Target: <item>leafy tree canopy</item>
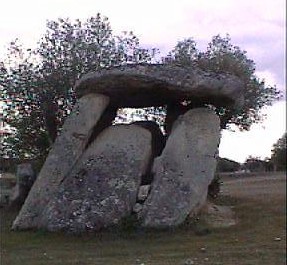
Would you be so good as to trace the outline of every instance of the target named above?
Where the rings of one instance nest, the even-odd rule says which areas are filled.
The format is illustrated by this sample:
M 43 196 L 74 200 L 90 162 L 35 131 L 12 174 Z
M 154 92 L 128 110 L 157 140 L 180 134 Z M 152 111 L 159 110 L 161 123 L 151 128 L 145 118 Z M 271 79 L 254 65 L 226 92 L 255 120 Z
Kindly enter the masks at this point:
M 260 172 L 267 171 L 268 165 L 269 165 L 269 161 L 267 159 L 263 160 L 259 157 L 257 157 L 249 156 L 244 163 L 245 170 L 246 169 L 247 169 L 251 172 Z
M 217 167 L 216 171 L 219 172 L 233 172 L 239 170 L 241 166 L 240 163 L 237 162 L 226 158 L 220 158 L 219 156 L 218 160 Z
M 263 106 L 271 105 L 275 100 L 280 98 L 280 94 L 276 87 L 266 86 L 265 82 L 256 77 L 255 72 L 255 63 L 247 57 L 247 52 L 242 50 L 237 46 L 233 45 L 229 36 L 223 37 L 216 35 L 212 39 L 207 48 L 204 52 L 198 50 L 196 46 L 196 42 L 191 38 L 180 41 L 164 60 L 165 63 L 176 64 L 184 66 L 195 66 L 207 71 L 209 70 L 218 73 L 227 73 L 232 74 L 238 77 L 244 82 L 245 88 L 244 92 L 245 100 L 244 106 L 241 110 L 229 108 L 221 108 L 216 110 L 221 118 L 221 128 L 228 128 L 230 124 L 235 124 L 242 130 L 248 130 L 252 124 L 261 121 L 263 117 L 260 111 Z
M 11 42 L 6 59 L 0 63 L 0 101 L 5 102 L 4 111 L 4 119 L 15 131 L 12 137 L 7 136 L 1 139 L 2 149 L 2 156 L 7 155 L 11 157 L 45 157 L 50 146 L 61 127 L 65 118 L 70 112 L 75 100 L 73 86 L 76 80 L 84 73 L 114 66 L 133 63 L 151 63 L 154 58 L 156 49 L 148 50 L 140 47 L 139 39 L 131 32 L 125 32 L 119 36 L 113 35 L 109 20 L 99 14 L 95 17 L 91 17 L 84 22 L 79 20 L 61 19 L 47 22 L 47 31 L 39 41 L 36 49 L 24 49 L 18 40 Z M 251 124 L 260 120 L 260 110 L 263 106 L 271 104 L 278 96 L 278 92 L 275 87 L 266 86 L 264 81 L 258 79 L 255 74 L 255 65 L 253 61 L 247 58 L 246 52 L 231 43 L 229 36 L 223 37 L 218 36 L 213 37 L 205 52 L 198 51 L 194 40 L 190 38 L 179 42 L 171 52 L 163 59 L 161 63 L 178 64 L 184 66 L 196 66 L 208 71 L 231 73 L 242 79 L 245 85 L 245 104 L 243 109 L 239 111 L 234 109 L 215 109 L 221 117 L 222 128 L 226 128 L 230 124 L 235 124 L 242 129 L 249 129 Z M 138 111 L 139 115 L 150 117 L 161 120 L 165 110 L 164 106 L 160 108 Z M 122 111 L 123 119 L 126 119 L 126 113 Z
M 0 63 L 0 84 L 1 94 L 0 101 L 5 101 L 4 118 L 9 125 L 16 129 L 14 137 L 8 137 L 2 142 L 7 156 L 34 156 L 45 155 L 49 147 L 56 137 L 65 117 L 68 115 L 75 100 L 73 86 L 76 80 L 83 74 L 87 72 L 124 64 L 150 62 L 154 51 L 141 48 L 137 37 L 131 32 L 125 32 L 120 36 L 113 35 L 108 19 L 99 14 L 83 22 L 79 20 L 61 19 L 54 21 L 48 21 L 46 34 L 41 38 L 36 49 L 24 49 L 17 40 L 10 43 L 9 52 L 5 61 Z
M 285 131 L 285 133 L 273 146 L 273 148 L 271 158 L 271 162 L 275 165 L 277 170 L 281 170 L 286 171 L 286 164 L 287 160 L 286 156 L 287 138 L 287 134 Z

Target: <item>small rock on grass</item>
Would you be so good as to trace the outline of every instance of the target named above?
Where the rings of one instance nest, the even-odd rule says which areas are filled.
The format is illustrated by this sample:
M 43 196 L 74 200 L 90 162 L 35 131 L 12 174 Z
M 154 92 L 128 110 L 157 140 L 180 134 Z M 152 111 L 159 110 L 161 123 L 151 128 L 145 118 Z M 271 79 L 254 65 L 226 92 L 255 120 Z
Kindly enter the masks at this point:
M 202 252 L 206 252 L 206 248 L 205 247 L 201 247 L 200 250 Z
M 186 261 L 182 264 L 185 265 L 191 265 L 195 264 L 193 260 L 192 259 L 189 259 L 185 260 Z

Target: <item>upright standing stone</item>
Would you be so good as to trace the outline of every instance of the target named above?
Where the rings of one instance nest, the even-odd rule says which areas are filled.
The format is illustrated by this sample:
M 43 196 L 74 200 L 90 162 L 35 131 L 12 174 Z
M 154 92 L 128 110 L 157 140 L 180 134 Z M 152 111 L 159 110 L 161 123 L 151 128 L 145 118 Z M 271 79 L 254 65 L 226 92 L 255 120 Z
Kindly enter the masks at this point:
M 17 208 L 22 206 L 36 178 L 36 176 L 30 163 L 22 163 L 17 166 L 17 170 L 16 174 L 17 180 L 16 186 L 14 187 L 12 191 L 12 195 L 10 199 L 10 205 L 11 207 L 15 207 Z
M 60 135 L 56 140 L 37 179 L 30 192 L 20 212 L 13 224 L 12 229 L 24 229 L 41 227 L 41 218 L 42 212 L 45 207 L 54 196 L 61 182 L 77 161 L 85 148 L 94 127 L 97 123 L 109 103 L 109 97 L 97 94 L 87 94 L 78 101 L 71 114 L 66 120 L 63 127 Z
M 181 224 L 191 212 L 198 209 L 205 201 L 207 194 L 208 185 L 212 181 L 216 166 L 216 162 L 215 155 L 218 147 L 220 136 L 220 125 L 219 118 L 213 111 L 203 108 L 197 108 L 189 111 L 179 117 L 173 126 L 172 130 L 161 156 L 155 159 L 153 168 L 154 178 L 151 189 L 151 192 L 144 205 L 141 215 L 143 226 L 152 227 L 169 227 Z
M 88 93 L 97 93 L 109 96 L 112 104 L 118 107 L 137 107 L 160 106 L 176 102 L 180 102 L 187 100 L 194 102 L 199 102 L 202 104 L 212 104 L 216 106 L 243 107 L 244 82 L 234 75 L 223 73 L 216 73 L 209 71 L 204 71 L 196 66 L 184 67 L 172 64 L 133 64 L 131 65 L 126 65 L 89 73 L 85 75 L 75 83 L 75 92 L 80 97 Z
M 138 190 L 141 182 L 141 177 L 145 174 L 151 159 L 151 134 L 148 130 L 136 125 L 116 125 L 105 129 L 88 148 L 70 174 L 64 180 L 55 199 L 51 200 L 46 210 L 43 215 L 43 219 L 47 224 L 43 227 L 53 231 L 62 230 L 77 233 L 93 230 L 98 230 L 118 223 L 124 217 L 130 214 L 136 202 Z

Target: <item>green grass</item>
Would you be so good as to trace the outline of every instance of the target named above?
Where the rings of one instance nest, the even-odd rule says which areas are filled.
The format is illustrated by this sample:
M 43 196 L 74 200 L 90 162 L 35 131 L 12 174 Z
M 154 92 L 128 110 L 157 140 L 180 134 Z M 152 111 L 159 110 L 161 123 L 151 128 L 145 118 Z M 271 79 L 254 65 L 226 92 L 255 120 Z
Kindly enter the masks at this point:
M 11 223 L 17 213 L 1 209 L 1 265 L 23 265 L 58 264 L 64 265 L 73 264 L 77 265 L 126 264 L 164 265 L 173 264 L 188 264 L 187 259 L 193 260 L 193 264 L 256 265 L 285 265 L 286 253 L 286 228 L 285 224 L 286 216 L 285 198 L 281 197 L 267 198 L 263 201 L 242 198 L 238 199 L 225 196 L 218 198 L 217 204 L 233 205 L 239 221 L 238 225 L 228 228 L 212 229 L 211 233 L 199 236 L 195 231 L 205 225 L 200 223 L 196 226 L 185 226 L 172 231 L 162 231 L 158 232 L 150 231 L 128 231 L 99 233 L 92 235 L 78 236 L 66 235 L 59 233 L 48 233 L 44 231 L 32 231 L 18 232 L 10 231 Z M 274 241 L 276 237 L 281 237 L 281 241 Z

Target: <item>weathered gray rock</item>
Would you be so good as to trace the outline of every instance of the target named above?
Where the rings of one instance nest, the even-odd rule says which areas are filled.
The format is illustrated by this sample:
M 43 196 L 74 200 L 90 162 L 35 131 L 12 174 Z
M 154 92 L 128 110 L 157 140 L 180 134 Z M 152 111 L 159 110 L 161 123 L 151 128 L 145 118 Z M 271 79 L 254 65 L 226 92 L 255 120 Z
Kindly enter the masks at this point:
M 13 229 L 24 229 L 42 227 L 41 220 L 42 212 L 45 207 L 54 196 L 60 184 L 67 175 L 73 166 L 77 161 L 85 148 L 91 134 L 101 115 L 109 103 L 109 98 L 103 95 L 89 94 L 80 99 L 70 115 L 66 120 L 60 135 L 56 140 L 40 173 L 27 198 L 19 214 L 13 224 Z
M 109 107 L 105 109 L 96 125 L 93 129 L 93 131 L 89 140 L 89 142 L 88 144 L 95 140 L 100 133 L 106 128 L 112 125 L 115 118 L 116 118 L 117 112 L 117 108 L 110 106 Z
M 138 203 L 136 203 L 133 208 L 133 213 L 136 213 L 137 214 L 142 210 L 143 206 L 142 204 Z
M 149 130 L 152 135 L 152 153 L 150 162 L 152 162 L 148 165 L 147 174 L 142 177 L 142 185 L 147 185 L 151 184 L 153 176 L 152 177 L 151 170 L 154 158 L 160 155 L 165 145 L 166 139 L 159 127 L 159 125 L 154 121 L 137 121 L 133 123 L 131 123 L 142 127 L 148 130 Z
M 118 67 L 107 70 L 103 70 L 85 75 L 76 83 L 75 90 L 79 97 L 89 93 L 98 93 L 108 95 L 111 99 L 111 104 L 121 107 L 144 107 L 165 105 L 174 102 L 179 102 L 183 100 L 191 100 L 197 102 L 212 104 L 219 106 L 241 106 L 243 103 L 243 93 L 244 85 L 238 77 L 232 75 L 209 72 L 193 67 L 182 67 L 174 65 L 150 64 L 143 65 L 137 64 Z
M 153 156 L 155 157 L 160 155 L 165 145 L 166 140 L 165 137 L 160 129 L 159 125 L 154 121 L 137 121 L 132 123 L 133 124 L 140 126 L 150 131 L 152 135 L 152 144 Z
M 189 110 L 194 108 L 198 108 L 205 107 L 205 105 L 200 102 L 193 102 L 187 103 L 183 105 L 182 102 L 178 102 L 168 105 L 167 104 L 166 112 L 166 116 L 164 126 L 165 131 L 167 135 L 169 135 L 171 131 L 173 124 L 177 119 L 180 115 L 182 115 Z
M 139 201 L 143 201 L 147 199 L 150 189 L 150 185 L 143 185 L 139 187 L 138 195 L 137 197 Z
M 16 185 L 16 176 L 10 173 L 1 173 L 0 182 L 0 208 L 8 205 L 12 194 L 11 193 L 11 192 L 14 188 Z
M 17 208 L 22 206 L 36 178 L 36 176 L 30 163 L 22 163 L 17 166 L 17 170 L 16 175 L 17 180 L 16 184 L 13 188 L 12 193 L 10 200 L 10 206 L 13 207 L 17 207 Z
M 30 186 L 30 188 L 33 184 L 35 180 L 36 176 L 33 169 L 31 164 L 29 163 L 23 163 L 18 165 L 17 164 L 17 169 L 16 173 L 17 183 L 19 183 L 21 185 Z
M 48 230 L 55 231 L 62 230 L 77 233 L 94 230 L 98 230 L 116 224 L 124 217 L 131 214 L 137 199 L 137 194 L 141 181 L 141 177 L 145 174 L 151 158 L 151 133 L 147 130 L 136 125 L 116 125 L 105 129 L 87 149 L 80 160 L 69 175 L 64 179 L 55 200 L 51 201 L 43 214 L 42 220 Z
M 216 161 L 215 156 L 219 142 L 220 136 L 220 132 L 219 117 L 210 110 L 203 108 L 197 108 L 189 111 L 178 118 L 173 127 L 161 156 L 155 159 L 153 168 L 154 176 L 150 194 L 145 202 L 141 215 L 143 226 L 152 227 L 169 227 L 181 224 L 190 213 L 199 209 L 206 199 L 208 186 L 213 178 L 216 166 Z

